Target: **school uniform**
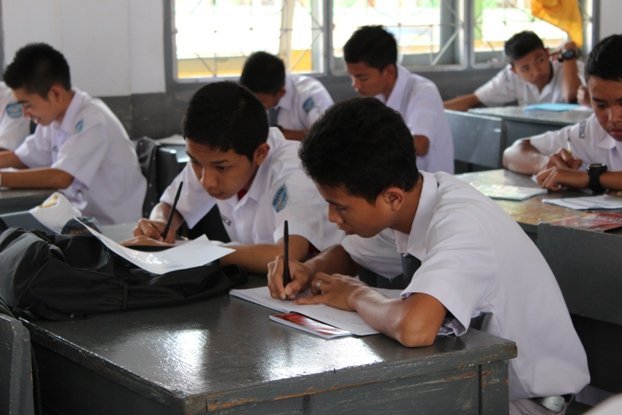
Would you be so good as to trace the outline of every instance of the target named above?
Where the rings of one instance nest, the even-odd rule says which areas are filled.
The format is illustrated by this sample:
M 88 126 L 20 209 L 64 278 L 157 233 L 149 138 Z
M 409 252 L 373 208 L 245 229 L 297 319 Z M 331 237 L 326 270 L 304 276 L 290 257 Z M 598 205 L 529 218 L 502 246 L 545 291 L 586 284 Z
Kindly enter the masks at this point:
M 443 103 L 439 91 L 433 82 L 421 76 L 412 73 L 402 66 L 397 64 L 397 81 L 387 101 L 382 95 L 375 96 L 389 107 L 401 114 L 412 135 L 424 135 L 430 140 L 429 152 L 424 156 L 417 156 L 417 165 L 420 170 L 436 172 L 437 171 L 444 171 L 452 174 L 454 170 L 454 157 L 453 142 L 449 125 L 444 112 Z
M 551 81 L 540 92 L 537 86 L 523 80 L 515 73 L 512 70 L 509 64 L 494 77 L 475 91 L 477 97 L 485 106 L 502 106 L 513 102 L 517 102 L 519 106 L 541 103 L 560 103 L 565 102 L 563 94 L 563 64 L 555 60 L 551 62 L 553 74 Z M 577 60 L 577 69 L 582 83 L 585 84 L 583 76 L 584 70 L 584 63 Z
M 586 163 L 606 163 L 610 171 L 622 171 L 622 143 L 616 140 L 612 137 L 602 128 L 595 115 L 591 115 L 589 118 L 577 124 L 566 127 L 560 130 L 551 131 L 529 138 L 531 144 L 541 153 L 547 155 L 551 155 L 556 152 L 561 148 L 568 148 L 569 141 L 574 156 L 581 159 Z
M 246 194 L 241 197 L 235 196 L 225 200 L 219 200 L 212 197 L 206 192 L 190 166 L 188 164 L 164 192 L 160 200 L 172 205 L 180 180 L 184 182 L 177 206 L 177 210 L 183 217 L 190 229 L 216 204 L 219 209 L 224 227 L 232 242 L 240 244 L 272 244 L 283 238 L 283 222 L 288 219 L 289 235 L 300 235 L 307 239 L 315 248 L 322 250 L 340 242 L 344 235 L 336 226 L 328 221 L 328 207 L 311 181 L 303 171 L 298 154 L 299 142 L 286 140 L 277 128 L 271 128 L 267 142 L 270 148 L 266 159 L 259 167 L 251 185 Z
M 23 115 L 22 106 L 16 101 L 11 89 L 7 87 L 4 82 L 0 82 L 0 148 L 8 150 L 13 150 L 19 146 L 29 134 L 29 128 L 30 122 L 28 118 Z
M 141 217 L 142 206 L 146 190 L 146 181 L 141 172 L 136 154 L 126 132 L 118 119 L 102 101 L 91 97 L 86 93 L 74 88 L 74 96 L 61 122 L 54 122 L 47 126 L 38 125 L 33 135 L 27 137 L 24 143 L 14 151 L 18 157 L 28 168 L 47 167 L 59 169 L 70 174 L 75 178 L 69 187 L 60 191 L 85 215 L 93 217 L 101 224 L 111 224 L 135 222 Z
M 277 125 L 285 129 L 298 131 L 310 129 L 312 125 L 329 107 L 333 105 L 333 101 L 330 95 L 321 82 L 314 78 L 307 76 L 291 75 L 287 75 L 285 82 L 285 94 L 280 100 L 275 110 L 278 112 L 275 126 Z
M 409 254 L 421 260 L 421 266 L 415 271 L 410 283 L 402 293 L 403 298 L 415 293 L 425 293 L 434 297 L 444 305 L 448 312 L 439 334 L 463 335 L 469 327 L 472 318 L 486 314 L 481 329 L 488 333 L 517 342 L 518 357 L 509 361 L 509 399 L 514 400 L 576 393 L 590 382 L 585 352 L 574 329 L 563 297 L 551 270 L 537 248 L 520 227 L 494 202 L 461 180 L 447 174 L 422 172 L 423 186 L 417 211 L 409 235 L 395 231 L 396 251 L 404 255 Z M 350 254 L 365 243 L 366 239 L 347 236 L 342 245 Z

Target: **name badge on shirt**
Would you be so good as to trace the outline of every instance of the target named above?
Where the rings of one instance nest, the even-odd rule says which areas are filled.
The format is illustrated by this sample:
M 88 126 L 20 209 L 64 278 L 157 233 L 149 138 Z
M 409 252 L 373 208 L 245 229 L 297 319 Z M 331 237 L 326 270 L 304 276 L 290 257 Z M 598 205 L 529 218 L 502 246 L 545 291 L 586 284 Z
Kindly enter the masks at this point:
M 231 220 L 225 216 L 221 214 L 221 219 L 223 223 L 227 226 L 231 226 Z
M 80 133 L 83 129 L 84 125 L 84 122 L 81 118 L 76 124 L 74 128 L 76 133 Z
M 285 208 L 287 203 L 288 199 L 287 189 L 285 184 L 283 184 L 275 193 L 274 197 L 273 198 L 272 205 L 276 212 L 279 212 Z
M 316 106 L 312 97 L 308 97 L 304 102 L 302 106 L 305 112 L 308 113 Z
M 11 103 L 6 106 L 6 113 L 10 118 L 15 119 L 21 118 L 23 114 L 22 107 L 23 106 L 19 103 Z

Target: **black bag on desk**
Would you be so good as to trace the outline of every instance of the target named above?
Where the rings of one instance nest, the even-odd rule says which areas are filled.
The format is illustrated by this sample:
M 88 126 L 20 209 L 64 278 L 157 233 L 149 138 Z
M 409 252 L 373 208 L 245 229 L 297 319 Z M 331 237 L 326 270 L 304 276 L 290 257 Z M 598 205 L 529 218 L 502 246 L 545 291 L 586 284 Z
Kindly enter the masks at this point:
M 61 235 L 49 236 L 41 233 L 25 231 L 19 228 L 9 228 L 0 235 L 0 295 L 17 315 L 55 320 L 66 320 L 83 317 L 96 313 L 175 305 L 197 301 L 227 293 L 231 288 L 246 281 L 246 274 L 237 267 L 220 267 L 214 264 L 157 275 L 137 267 L 111 252 L 92 235 Z

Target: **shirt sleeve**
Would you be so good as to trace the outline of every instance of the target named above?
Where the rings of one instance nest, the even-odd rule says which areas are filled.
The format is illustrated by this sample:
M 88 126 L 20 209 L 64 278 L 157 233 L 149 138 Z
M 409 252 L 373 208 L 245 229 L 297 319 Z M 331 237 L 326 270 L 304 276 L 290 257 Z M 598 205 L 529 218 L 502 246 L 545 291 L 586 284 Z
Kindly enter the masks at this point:
M 42 127 L 37 127 L 36 132 L 25 139 L 25 140 L 15 151 L 16 156 L 29 168 L 42 167 L 49 167 L 52 163 L 52 148 L 51 139 L 47 133 L 46 128 Z
M 518 99 L 518 92 L 513 78 L 515 77 L 509 65 L 499 72 L 490 80 L 475 91 L 475 94 L 480 101 L 487 106 L 501 105 L 515 101 Z
M 581 123 L 579 123 L 559 130 L 549 131 L 539 135 L 529 138 L 530 143 L 541 153 L 548 156 L 553 154 L 561 148 L 568 148 L 568 141 L 572 147 L 576 147 L 576 142 L 578 139 L 578 134 Z
M 396 243 L 393 230 L 385 229 L 376 236 L 369 238 L 363 238 L 357 235 L 349 235 L 343 240 L 342 245 L 344 249 L 357 264 L 385 277 L 390 278 L 402 274 L 402 270 L 401 255 L 397 252 Z
M 305 115 L 306 121 L 306 128 L 310 128 L 317 120 L 329 107 L 333 105 L 333 101 L 332 98 L 326 89 L 321 85 L 314 85 L 311 92 L 305 98 L 302 103 L 302 110 Z
M 433 82 L 428 82 L 422 87 L 417 89 L 415 93 L 410 95 L 409 110 L 405 121 L 413 136 L 416 135 L 426 136 L 430 139 L 437 135 L 437 127 L 439 123 L 439 117 L 445 117 L 441 96 Z

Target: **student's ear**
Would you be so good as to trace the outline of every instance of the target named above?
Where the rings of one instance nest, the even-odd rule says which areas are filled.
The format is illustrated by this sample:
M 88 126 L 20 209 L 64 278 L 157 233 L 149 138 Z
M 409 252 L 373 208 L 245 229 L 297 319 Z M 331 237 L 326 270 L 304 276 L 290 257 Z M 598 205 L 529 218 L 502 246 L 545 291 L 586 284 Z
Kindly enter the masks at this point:
M 264 162 L 268 155 L 270 148 L 268 144 L 266 143 L 261 143 L 255 150 L 253 154 L 253 159 L 257 166 L 261 165 Z
M 277 102 L 286 94 L 286 90 L 284 86 L 280 88 L 275 95 L 277 99 Z
M 404 191 L 397 187 L 389 187 L 382 193 L 382 197 L 385 203 L 390 207 L 392 211 L 396 211 L 400 209 L 404 201 Z
M 517 72 L 513 63 L 510 63 L 510 69 L 513 73 L 517 73 Z
M 383 74 L 387 76 L 394 77 L 397 75 L 397 69 L 396 65 L 392 64 L 389 64 L 382 69 Z
M 62 99 L 64 88 L 57 84 L 55 84 L 51 86 L 47 97 L 50 102 L 55 104 L 59 103 Z

